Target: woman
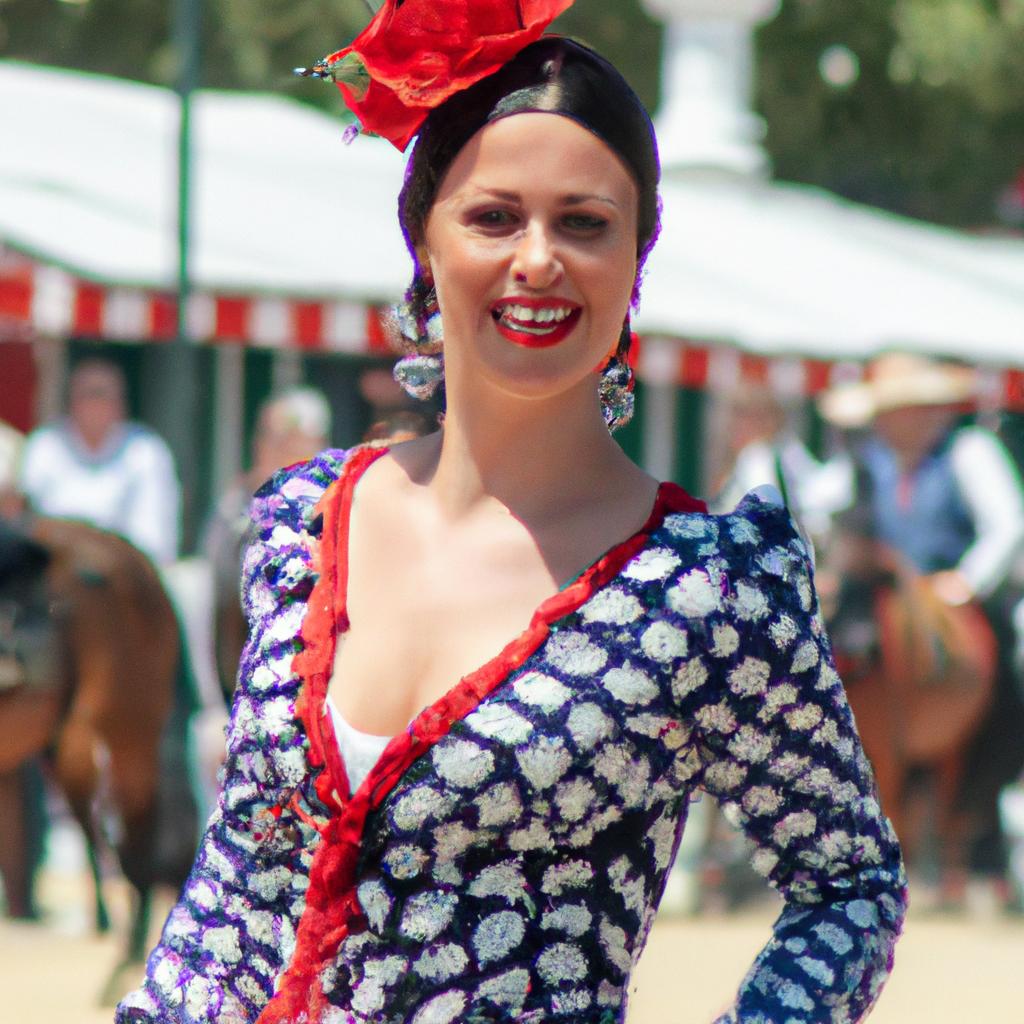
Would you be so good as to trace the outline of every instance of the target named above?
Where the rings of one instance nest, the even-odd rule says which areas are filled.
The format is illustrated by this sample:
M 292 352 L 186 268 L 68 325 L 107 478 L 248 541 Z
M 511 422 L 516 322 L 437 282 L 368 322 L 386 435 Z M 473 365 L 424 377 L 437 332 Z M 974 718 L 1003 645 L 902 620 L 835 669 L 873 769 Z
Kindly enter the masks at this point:
M 405 318 L 429 344 L 399 374 L 420 391 L 439 368 L 433 349 L 442 332 L 447 412 L 442 432 L 393 447 L 329 453 L 279 474 L 256 498 L 257 538 L 243 577 L 251 626 L 232 720 L 224 789 L 191 878 L 150 960 L 146 986 L 123 1002 L 118 1020 L 337 1024 L 341 1022 L 620 1021 L 630 974 L 651 924 L 691 795 L 701 788 L 718 796 L 758 845 L 755 862 L 789 900 L 770 941 L 723 1022 L 855 1020 L 869 1009 L 886 974 L 904 903 L 898 845 L 882 816 L 817 616 L 806 553 L 783 509 L 751 497 L 732 516 L 712 517 L 678 487 L 649 478 L 610 439 L 604 421 L 620 419 L 628 404 L 622 364 L 639 267 L 657 228 L 657 159 L 649 119 L 617 71 L 587 48 L 560 38 L 541 38 L 529 4 L 514 5 L 527 23 L 511 53 L 482 50 L 476 80 L 441 98 L 419 129 L 399 212 L 417 265 Z M 359 52 L 371 84 L 342 90 L 367 125 L 403 144 L 417 115 L 378 88 L 379 60 Z M 385 8 L 366 33 L 366 49 L 386 40 L 417 16 L 416 0 Z M 438 65 L 428 60 L 402 102 L 421 103 Z M 347 75 L 360 40 L 319 68 Z M 488 23 L 508 50 L 493 4 Z

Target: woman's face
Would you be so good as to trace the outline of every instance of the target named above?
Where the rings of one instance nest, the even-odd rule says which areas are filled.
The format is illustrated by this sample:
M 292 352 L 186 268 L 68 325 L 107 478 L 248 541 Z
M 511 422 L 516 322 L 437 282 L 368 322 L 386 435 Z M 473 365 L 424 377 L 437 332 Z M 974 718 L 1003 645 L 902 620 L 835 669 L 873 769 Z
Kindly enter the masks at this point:
M 475 385 L 483 380 L 509 394 L 543 399 L 577 388 L 593 389 L 593 373 L 616 345 L 628 307 L 637 266 L 637 188 L 627 168 L 606 144 L 567 117 L 546 113 L 522 113 L 496 121 L 479 131 L 456 157 L 443 180 L 426 225 L 420 257 L 435 286 L 443 319 L 449 400 L 461 379 Z

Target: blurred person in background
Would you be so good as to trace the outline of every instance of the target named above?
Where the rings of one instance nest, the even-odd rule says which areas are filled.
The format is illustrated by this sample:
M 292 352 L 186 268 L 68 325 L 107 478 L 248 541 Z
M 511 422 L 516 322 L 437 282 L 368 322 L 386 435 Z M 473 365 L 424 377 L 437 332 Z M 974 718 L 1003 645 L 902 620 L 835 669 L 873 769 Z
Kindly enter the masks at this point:
M 791 429 L 786 406 L 767 385 L 743 382 L 729 395 L 727 413 L 728 424 L 726 466 L 719 483 L 713 489 L 716 496 L 712 504 L 719 511 L 731 511 L 745 494 L 759 486 L 768 484 L 776 488 L 797 521 L 813 533 L 817 533 L 822 525 L 815 485 L 823 467 Z
M 249 507 L 254 491 L 279 469 L 307 460 L 329 445 L 332 418 L 329 403 L 321 391 L 308 387 L 297 387 L 265 400 L 258 413 L 252 447 L 251 467 L 235 481 L 219 500 L 205 530 L 203 549 L 212 566 L 214 583 L 214 624 L 218 674 L 225 696 L 232 692 L 246 631 L 239 595 L 239 580 L 244 542 L 249 523 Z
M 1015 676 L 1011 611 L 1020 594 L 1012 579 L 1012 568 L 1024 545 L 1024 486 L 1010 454 L 992 431 L 963 421 L 978 392 L 974 371 L 915 355 L 892 353 L 876 359 L 863 382 L 835 388 L 823 396 L 821 410 L 826 419 L 847 431 L 868 428 L 847 461 L 848 505 L 865 531 L 907 559 L 917 572 L 929 576 L 934 592 L 950 606 L 979 601 L 996 633 L 998 668 L 993 701 L 967 754 L 960 802 L 975 818 L 977 829 L 969 857 L 969 868 L 979 877 L 995 883 L 996 892 L 1005 899 L 1006 845 L 999 826 L 998 793 L 1024 767 L 1024 704 Z
M 416 410 L 399 409 L 390 411 L 374 421 L 362 437 L 365 442 L 378 442 L 392 444 L 426 435 L 436 429 L 429 417 Z
M 181 494 L 173 457 L 166 443 L 153 430 L 127 419 L 124 375 L 117 365 L 106 360 L 89 358 L 77 364 L 70 377 L 67 416 L 30 434 L 23 454 L 20 485 L 32 508 L 43 516 L 79 519 L 96 527 L 119 534 L 148 555 L 157 565 L 165 565 L 177 558 L 180 534 Z

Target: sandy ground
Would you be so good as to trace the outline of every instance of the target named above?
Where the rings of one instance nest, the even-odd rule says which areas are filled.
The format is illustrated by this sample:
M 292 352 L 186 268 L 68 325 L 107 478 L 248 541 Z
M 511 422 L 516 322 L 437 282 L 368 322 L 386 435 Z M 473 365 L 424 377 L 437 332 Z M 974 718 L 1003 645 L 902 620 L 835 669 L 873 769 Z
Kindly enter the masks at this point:
M 872 1024 L 961 1024 L 994 1020 L 1010 1022 L 1024 1020 L 1024 920 L 985 916 L 943 917 L 912 914 L 897 953 L 897 968 L 872 1017 Z M 44 879 L 43 902 L 48 909 L 47 922 L 40 925 L 0 923 L 0 974 L 4 1000 L 0 1021 L 23 1024 L 110 1024 L 111 1010 L 97 1006 L 98 996 L 117 958 L 118 942 L 89 934 L 88 891 L 80 874 L 50 871 Z M 773 912 L 765 910 L 734 916 L 663 919 L 657 923 L 635 978 L 628 1024 L 706 1024 L 726 1005 L 755 953 L 767 936 Z M 124 903 L 119 888 L 109 885 L 117 918 L 123 919 Z

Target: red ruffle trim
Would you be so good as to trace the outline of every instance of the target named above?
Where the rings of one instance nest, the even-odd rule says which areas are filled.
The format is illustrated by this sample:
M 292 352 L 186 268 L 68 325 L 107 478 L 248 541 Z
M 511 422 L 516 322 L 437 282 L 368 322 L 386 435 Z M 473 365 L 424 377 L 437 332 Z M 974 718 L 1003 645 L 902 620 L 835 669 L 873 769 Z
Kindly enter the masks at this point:
M 706 512 L 706 505 L 673 483 L 661 483 L 653 510 L 640 531 L 608 551 L 570 585 L 544 602 L 535 612 L 527 629 L 484 666 L 463 678 L 451 691 L 419 714 L 406 731 L 395 737 L 358 791 L 348 800 L 349 784 L 330 718 L 323 710 L 333 665 L 336 635 L 349 628 L 345 604 L 347 585 L 349 516 L 354 488 L 368 465 L 387 452 L 386 448 L 361 448 L 348 459 L 338 480 L 325 492 L 317 507 L 323 515 L 323 535 L 313 563 L 319 575 L 309 600 L 301 632 L 303 648 L 292 664 L 303 683 L 295 708 L 308 734 L 310 765 L 322 769 L 315 782 L 318 796 L 334 813 L 325 826 L 311 866 L 305 911 L 298 926 L 295 952 L 275 994 L 255 1024 L 318 1024 L 330 1004 L 320 982 L 323 971 L 333 963 L 344 938 L 363 921 L 356 893 L 356 871 L 366 817 L 380 805 L 414 761 L 448 733 L 455 722 L 467 716 L 547 639 L 552 623 L 576 610 L 611 580 L 646 543 L 650 534 L 670 512 Z

